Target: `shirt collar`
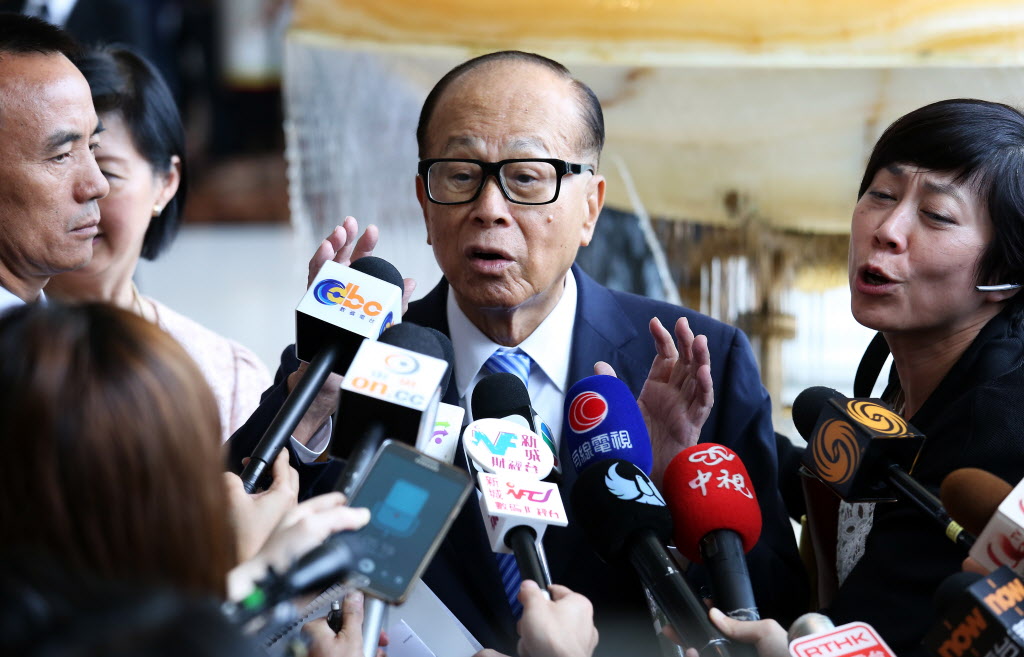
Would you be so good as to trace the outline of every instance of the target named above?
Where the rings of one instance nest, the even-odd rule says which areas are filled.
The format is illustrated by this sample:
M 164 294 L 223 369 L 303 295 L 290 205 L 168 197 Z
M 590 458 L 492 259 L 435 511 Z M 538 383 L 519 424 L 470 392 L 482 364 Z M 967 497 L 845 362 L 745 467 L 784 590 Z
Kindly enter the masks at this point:
M 570 270 L 566 275 L 562 294 L 556 306 L 534 331 L 518 347 L 524 351 L 559 390 L 564 393 L 568 376 L 571 353 L 570 348 L 576 313 L 577 299 L 577 284 L 574 276 Z M 458 346 L 455 368 L 455 378 L 460 397 L 464 395 L 487 360 L 500 345 L 491 340 L 473 325 L 456 303 L 453 292 L 449 290 L 446 309 L 452 343 Z
M 22 299 L 5 288 L 0 287 L 0 312 L 4 311 L 19 305 L 23 305 L 26 303 Z M 46 300 L 45 294 L 41 290 L 39 296 L 35 302 L 45 304 Z

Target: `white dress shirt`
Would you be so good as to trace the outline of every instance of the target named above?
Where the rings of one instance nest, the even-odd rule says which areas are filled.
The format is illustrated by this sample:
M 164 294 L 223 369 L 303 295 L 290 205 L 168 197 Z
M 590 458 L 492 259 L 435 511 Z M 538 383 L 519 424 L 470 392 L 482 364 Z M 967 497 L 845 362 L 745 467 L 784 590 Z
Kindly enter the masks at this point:
M 7 309 L 25 304 L 25 301 L 5 288 L 0 285 L 0 315 Z M 36 303 L 46 303 L 46 299 L 44 294 L 41 290 Z
M 571 355 L 571 345 L 577 305 L 577 285 L 572 272 L 567 272 L 562 295 L 555 307 L 530 336 L 518 345 L 533 361 L 528 388 L 533 408 L 550 427 L 556 448 L 560 445 L 564 401 Z M 447 300 L 447 315 L 451 340 L 456 354 L 454 378 L 459 396 L 459 403 L 466 411 L 466 421 L 472 421 L 470 404 L 475 386 L 485 375 L 480 372 L 485 363 L 500 345 L 492 341 L 473 325 L 459 307 L 450 289 Z

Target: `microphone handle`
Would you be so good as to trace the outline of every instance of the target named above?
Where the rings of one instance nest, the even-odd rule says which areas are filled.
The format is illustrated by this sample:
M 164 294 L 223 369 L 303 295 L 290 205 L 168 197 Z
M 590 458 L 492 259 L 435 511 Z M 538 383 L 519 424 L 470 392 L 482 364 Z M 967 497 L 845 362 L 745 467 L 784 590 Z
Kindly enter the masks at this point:
M 949 516 L 939 499 L 896 464 L 889 464 L 886 470 L 889 484 L 915 505 L 924 513 L 934 518 L 945 530 L 946 536 L 952 541 L 966 550 L 970 550 L 977 538 Z
M 643 530 L 635 534 L 628 542 L 626 550 L 629 561 L 680 639 L 697 649 L 701 657 L 731 657 L 733 647 L 709 620 L 707 610 L 694 594 L 656 535 L 651 530 Z
M 380 447 L 387 437 L 387 433 L 384 423 L 379 421 L 374 421 L 368 426 L 355 445 L 335 486 L 335 490 L 341 492 L 350 500 L 356 487 L 366 475 L 370 464 Z M 339 438 L 337 427 L 342 423 L 338 422 L 332 440 L 336 442 Z
M 307 370 L 276 415 L 255 449 L 240 476 L 246 493 L 254 493 L 268 474 L 267 470 L 276 458 L 280 451 L 286 444 L 332 371 L 335 362 L 342 352 L 341 344 L 330 342 L 322 347 L 310 362 Z
M 546 591 L 551 583 L 549 575 L 543 567 L 539 553 L 540 549 L 536 541 L 536 533 L 532 528 L 525 526 L 518 526 L 508 531 L 505 537 L 505 543 L 512 549 L 522 579 L 533 579 L 542 590 Z
M 737 532 L 729 529 L 722 529 L 709 532 L 700 540 L 700 553 L 710 573 L 712 597 L 717 607 L 730 617 L 739 620 L 761 620 L 759 615 L 751 584 L 742 539 Z

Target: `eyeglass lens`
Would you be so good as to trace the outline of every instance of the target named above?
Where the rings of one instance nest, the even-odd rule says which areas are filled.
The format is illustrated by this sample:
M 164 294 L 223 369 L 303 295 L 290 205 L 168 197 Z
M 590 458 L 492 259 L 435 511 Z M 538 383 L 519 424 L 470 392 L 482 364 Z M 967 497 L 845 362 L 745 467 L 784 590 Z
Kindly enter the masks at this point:
M 499 182 L 508 198 L 515 202 L 528 203 L 547 203 L 554 199 L 558 184 L 557 169 L 549 162 L 532 161 L 504 163 L 499 171 Z M 469 201 L 476 195 L 483 183 L 483 168 L 476 162 L 435 162 L 428 170 L 427 182 L 430 194 L 437 201 L 443 203 L 456 203 Z

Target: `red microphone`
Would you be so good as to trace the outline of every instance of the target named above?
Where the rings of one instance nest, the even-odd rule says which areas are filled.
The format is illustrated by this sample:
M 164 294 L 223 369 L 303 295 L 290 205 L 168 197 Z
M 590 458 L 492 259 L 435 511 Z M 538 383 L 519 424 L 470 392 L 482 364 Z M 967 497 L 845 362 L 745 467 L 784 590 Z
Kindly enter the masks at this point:
M 734 451 L 720 444 L 702 443 L 683 450 L 670 463 L 664 475 L 663 491 L 673 518 L 676 548 L 693 563 L 706 563 L 710 573 L 712 593 L 716 605 L 732 618 L 743 620 L 759 620 L 759 616 L 750 581 L 745 555 L 756 543 L 760 535 L 762 523 L 760 509 L 745 467 Z

